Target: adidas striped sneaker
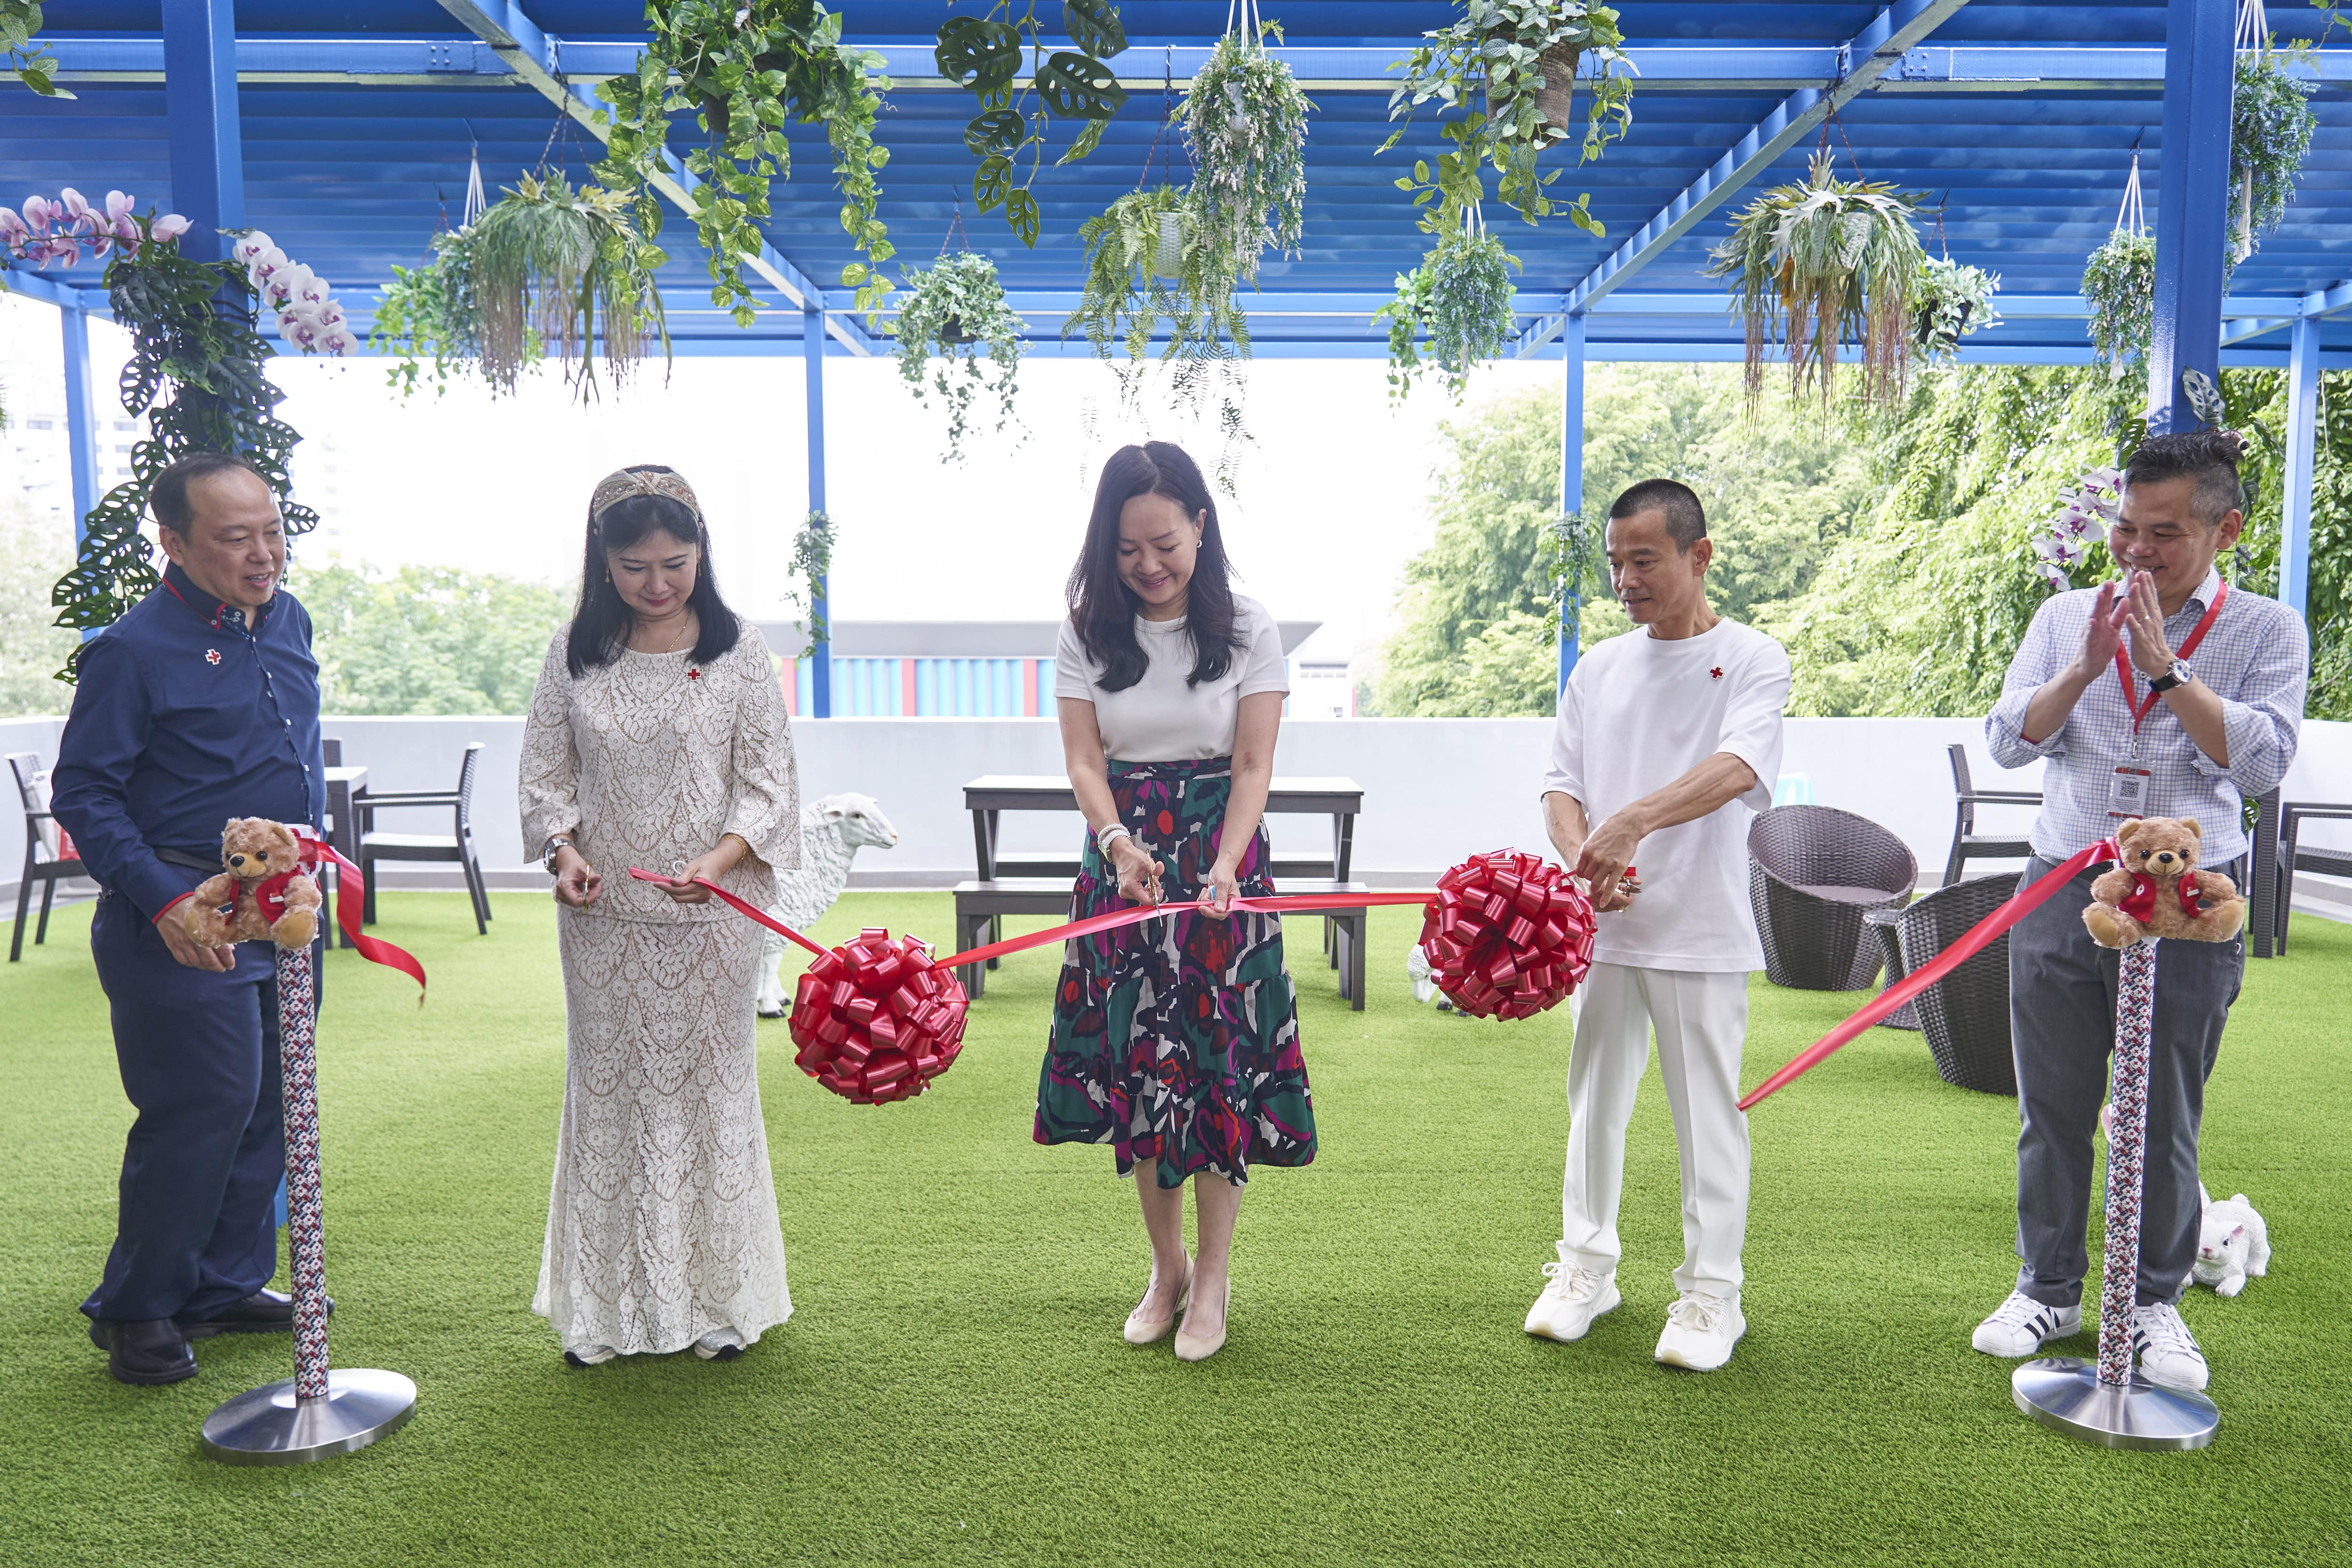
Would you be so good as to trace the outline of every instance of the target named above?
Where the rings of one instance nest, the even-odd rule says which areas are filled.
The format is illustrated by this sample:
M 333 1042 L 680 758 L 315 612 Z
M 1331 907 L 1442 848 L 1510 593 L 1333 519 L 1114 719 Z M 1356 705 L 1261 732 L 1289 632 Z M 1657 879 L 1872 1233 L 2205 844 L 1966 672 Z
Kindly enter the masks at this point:
M 2059 1308 L 2049 1306 L 2014 1290 L 2000 1307 L 1975 1329 L 1971 1342 L 1975 1350 L 1991 1356 L 2011 1358 L 2030 1356 L 2037 1352 L 2047 1341 L 2079 1332 L 2083 1317 L 2079 1305 Z

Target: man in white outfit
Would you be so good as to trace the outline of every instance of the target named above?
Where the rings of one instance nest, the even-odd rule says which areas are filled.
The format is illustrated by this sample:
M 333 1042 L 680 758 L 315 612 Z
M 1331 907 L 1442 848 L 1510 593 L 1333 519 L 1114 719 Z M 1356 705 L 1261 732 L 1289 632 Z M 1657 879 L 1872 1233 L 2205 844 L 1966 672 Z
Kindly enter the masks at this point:
M 1754 812 L 1769 806 L 1781 753 L 1781 715 L 1792 679 L 1787 655 L 1772 638 L 1716 615 L 1704 590 L 1711 548 L 1697 495 L 1674 480 L 1654 479 L 1629 488 L 1612 506 L 1605 539 L 1612 583 L 1635 629 L 1598 645 L 1579 661 L 1562 695 L 1543 801 L 1550 838 L 1601 910 L 1592 969 L 1574 999 L 1575 1033 L 1567 1089 L 1571 1118 L 1563 1190 L 1563 1236 L 1545 1289 L 1525 1321 L 1528 1333 L 1572 1342 L 1620 1301 L 1618 1220 L 1627 1128 L 1654 1031 L 1679 1149 L 1685 1251 L 1655 1359 L 1700 1372 L 1724 1366 L 1746 1327 L 1739 1305 L 1750 1164 L 1746 1118 L 1737 1106 L 1749 974 L 1764 965 L 1748 896 L 1746 838 Z M 1640 900 L 1625 879 L 1637 865 Z

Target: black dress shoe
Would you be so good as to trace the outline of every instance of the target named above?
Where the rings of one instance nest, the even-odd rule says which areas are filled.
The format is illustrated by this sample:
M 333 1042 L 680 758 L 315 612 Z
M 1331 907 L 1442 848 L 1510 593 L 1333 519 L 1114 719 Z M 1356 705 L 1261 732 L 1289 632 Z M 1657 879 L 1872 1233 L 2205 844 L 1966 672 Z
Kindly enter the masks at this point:
M 117 1381 L 134 1385 L 163 1385 L 196 1376 L 198 1365 L 179 1327 L 172 1319 L 146 1321 L 93 1320 L 89 1332 L 93 1343 L 109 1352 L 109 1371 Z
M 236 1302 L 201 1321 L 180 1324 L 185 1338 L 192 1340 L 212 1337 L 225 1333 L 268 1333 L 291 1331 L 295 1309 L 291 1296 L 263 1289 Z M 334 1303 L 328 1298 L 327 1313 L 331 1318 Z

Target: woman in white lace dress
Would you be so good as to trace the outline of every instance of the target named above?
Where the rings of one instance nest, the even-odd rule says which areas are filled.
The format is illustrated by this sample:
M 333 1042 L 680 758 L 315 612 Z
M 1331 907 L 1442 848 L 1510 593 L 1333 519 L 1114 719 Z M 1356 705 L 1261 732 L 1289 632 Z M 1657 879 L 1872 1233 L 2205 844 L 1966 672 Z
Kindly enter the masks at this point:
M 725 607 L 709 570 L 708 531 L 686 479 L 666 468 L 640 465 L 602 480 L 591 500 L 583 592 L 575 619 L 553 639 L 527 720 L 520 789 L 524 841 L 543 849 L 555 883 L 568 1027 L 566 1086 L 541 1269 L 532 1309 L 556 1328 L 568 1363 L 589 1366 L 622 1354 L 693 1350 L 707 1360 L 734 1357 L 792 1311 L 757 1082 L 753 1006 L 761 931 L 694 884 L 701 877 L 761 908 L 774 901 L 772 868 L 799 865 L 797 776 L 782 690 L 762 637 Z M 632 866 L 670 877 L 658 884 L 628 878 Z

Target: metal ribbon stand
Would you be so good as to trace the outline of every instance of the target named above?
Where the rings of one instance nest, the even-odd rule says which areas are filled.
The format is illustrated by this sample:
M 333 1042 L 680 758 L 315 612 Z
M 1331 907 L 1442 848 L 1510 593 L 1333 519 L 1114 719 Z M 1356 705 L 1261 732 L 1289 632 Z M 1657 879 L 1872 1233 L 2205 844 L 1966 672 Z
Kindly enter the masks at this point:
M 329 1360 L 315 1068 L 315 991 L 312 952 L 309 947 L 277 951 L 289 1238 L 294 1302 L 295 1377 L 248 1391 L 218 1405 L 203 1425 L 203 1447 L 209 1457 L 231 1464 L 279 1465 L 310 1462 L 364 1447 L 404 1424 L 415 1413 L 416 1392 L 412 1380 L 394 1373 L 373 1370 L 330 1370 Z
M 2096 1363 L 2075 1357 L 2038 1358 L 2018 1367 L 2012 1376 L 2012 1396 L 2019 1409 L 2036 1420 L 2095 1446 L 2144 1449 L 2188 1449 L 2210 1445 L 2219 1424 L 2218 1407 L 2201 1394 L 2158 1386 L 2133 1371 L 2132 1319 L 2137 1299 L 2157 942 L 2150 938 L 2123 950 L 2120 960 L 2105 1218 L 2105 1247 Z

